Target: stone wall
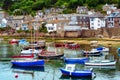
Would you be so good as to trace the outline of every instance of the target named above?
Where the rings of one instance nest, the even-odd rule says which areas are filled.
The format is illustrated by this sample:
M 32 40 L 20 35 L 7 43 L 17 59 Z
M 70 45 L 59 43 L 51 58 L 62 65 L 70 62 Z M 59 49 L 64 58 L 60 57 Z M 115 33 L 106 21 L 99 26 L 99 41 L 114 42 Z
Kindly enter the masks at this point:
M 82 30 L 81 32 L 81 36 L 79 37 L 87 37 L 85 38 L 91 37 L 95 37 L 96 31 L 97 30 Z
M 79 31 L 67 31 L 64 33 L 64 37 L 76 37 L 74 38 L 80 37 L 81 32 Z
M 66 32 L 63 31 L 58 33 L 59 35 L 59 37 L 73 37 L 78 38 L 76 37 L 87 38 L 120 38 L 120 28 L 118 27 L 119 28 L 114 27 L 116 28 L 101 28 L 97 30 L 89 30 L 75 31 L 64 31 Z
M 100 28 L 102 29 L 94 30 L 82 30 L 81 33 L 81 37 L 88 37 L 86 38 L 93 37 L 106 38 L 120 38 L 120 28 Z

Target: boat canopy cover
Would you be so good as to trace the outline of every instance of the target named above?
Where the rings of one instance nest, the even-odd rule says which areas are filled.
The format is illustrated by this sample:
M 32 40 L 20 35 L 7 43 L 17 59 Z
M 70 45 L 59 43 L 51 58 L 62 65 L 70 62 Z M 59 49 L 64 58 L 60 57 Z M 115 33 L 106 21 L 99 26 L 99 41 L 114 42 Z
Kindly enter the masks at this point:
M 120 48 L 117 49 L 118 54 L 120 54 Z

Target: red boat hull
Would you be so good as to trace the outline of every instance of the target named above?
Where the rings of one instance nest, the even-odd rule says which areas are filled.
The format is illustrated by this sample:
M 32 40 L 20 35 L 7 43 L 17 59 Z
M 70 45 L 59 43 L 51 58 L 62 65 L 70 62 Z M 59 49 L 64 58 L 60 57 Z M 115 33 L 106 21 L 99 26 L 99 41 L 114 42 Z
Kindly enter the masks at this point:
M 12 56 L 12 58 L 34 58 L 34 55 L 14 55 L 16 56 Z
M 14 40 L 10 40 L 9 43 L 10 44 L 15 44 L 16 43 L 17 45 L 18 41 L 19 40 L 12 39 Z

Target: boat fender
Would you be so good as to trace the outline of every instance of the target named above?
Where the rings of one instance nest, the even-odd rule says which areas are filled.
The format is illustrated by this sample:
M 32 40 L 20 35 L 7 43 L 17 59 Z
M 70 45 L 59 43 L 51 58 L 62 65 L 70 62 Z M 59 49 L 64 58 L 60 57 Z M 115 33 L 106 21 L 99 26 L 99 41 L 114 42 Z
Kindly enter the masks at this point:
M 18 78 L 18 74 L 16 72 L 15 77 L 16 78 Z
M 93 80 L 96 76 L 96 73 L 92 73 L 92 78 Z

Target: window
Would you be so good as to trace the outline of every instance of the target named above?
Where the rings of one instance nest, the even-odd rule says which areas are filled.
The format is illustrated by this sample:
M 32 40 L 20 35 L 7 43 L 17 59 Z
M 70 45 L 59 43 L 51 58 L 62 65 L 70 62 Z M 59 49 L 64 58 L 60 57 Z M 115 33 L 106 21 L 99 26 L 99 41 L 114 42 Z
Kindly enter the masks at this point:
M 93 19 L 95 18 L 91 18 L 91 21 L 95 20 Z
M 49 27 L 48 30 L 53 30 L 53 27 Z
M 94 25 L 94 23 L 91 23 L 91 25 Z
M 100 24 L 97 25 L 100 26 Z

